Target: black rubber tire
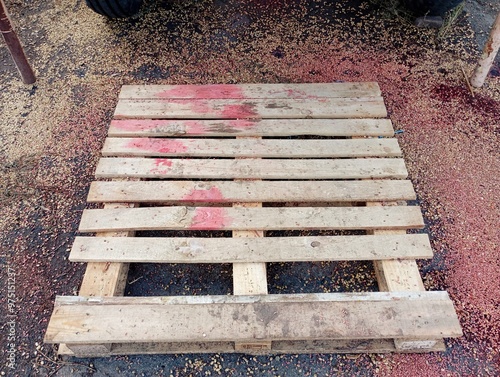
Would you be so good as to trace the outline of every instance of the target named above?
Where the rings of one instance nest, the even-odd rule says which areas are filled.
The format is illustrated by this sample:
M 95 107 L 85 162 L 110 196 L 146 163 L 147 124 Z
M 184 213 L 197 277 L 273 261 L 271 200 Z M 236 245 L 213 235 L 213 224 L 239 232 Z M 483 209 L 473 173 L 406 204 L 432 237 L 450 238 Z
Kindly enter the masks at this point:
M 95 12 L 109 18 L 124 18 L 132 16 L 138 13 L 143 3 L 143 0 L 86 0 L 86 5 L 90 8 Z
M 444 17 L 447 11 L 448 11 L 459 5 L 459 4 L 465 0 L 403 0 L 403 4 L 413 13 L 417 16 L 439 16 Z

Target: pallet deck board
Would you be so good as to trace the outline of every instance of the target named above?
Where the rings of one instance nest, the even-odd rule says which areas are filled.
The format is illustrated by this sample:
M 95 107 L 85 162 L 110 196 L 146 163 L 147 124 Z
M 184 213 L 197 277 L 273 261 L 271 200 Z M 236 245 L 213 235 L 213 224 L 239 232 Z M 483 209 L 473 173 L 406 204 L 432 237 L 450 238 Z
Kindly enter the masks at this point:
M 381 293 L 339 294 L 268 295 L 252 296 L 206 296 L 201 300 L 185 297 L 171 299 L 125 297 L 107 298 L 97 302 L 86 300 L 56 298 L 56 304 L 46 336 L 46 342 L 55 343 L 62 341 L 75 344 L 83 344 L 96 342 L 109 343 L 117 342 L 122 343 L 156 341 L 161 342 L 170 341 L 189 342 L 203 338 L 207 341 L 293 340 L 316 339 L 375 339 L 432 336 L 438 337 L 462 335 L 458 319 L 453 318 L 454 310 L 451 300 L 440 292 L 424 292 L 419 294 L 395 295 Z
M 318 119 L 341 118 L 364 118 L 368 117 L 383 118 L 388 115 L 383 100 L 379 97 L 360 97 L 358 98 L 334 98 L 312 99 L 178 99 L 157 99 L 135 100 L 123 99 L 118 102 L 114 115 L 116 119 L 136 118 L 177 119 L 259 119 L 263 118 L 280 119 L 314 118 Z
M 124 178 L 128 177 L 141 178 L 166 178 L 179 179 L 184 178 L 199 179 L 336 179 L 390 178 L 403 179 L 408 175 L 403 159 L 381 158 L 351 159 L 303 159 L 299 160 L 277 159 L 260 160 L 256 159 L 193 159 L 114 157 L 116 158 L 102 157 L 98 163 L 95 174 L 97 178 Z
M 432 258 L 433 254 L 427 235 L 423 234 L 368 236 L 316 236 L 294 237 L 270 237 L 245 239 L 237 238 L 210 238 L 178 237 L 168 238 L 156 237 L 133 238 L 103 237 L 76 237 L 69 258 L 73 262 L 100 262 L 105 261 L 131 263 L 203 263 L 276 262 L 337 261 L 362 260 L 413 259 Z
M 112 119 L 108 133 L 108 137 L 234 137 L 238 136 L 253 137 L 280 137 L 301 136 L 344 137 L 360 136 L 369 137 L 392 137 L 394 133 L 391 122 L 387 119 L 368 119 L 254 119 L 250 120 L 246 119 L 227 120 L 223 119 L 211 120 L 143 119 Z
M 174 139 L 142 138 L 106 138 L 102 151 L 102 156 L 139 156 L 143 157 L 160 156 L 195 157 L 225 157 L 270 158 L 336 158 L 347 157 L 351 158 L 362 157 L 400 157 L 402 153 L 396 139 L 368 139 L 346 140 L 280 140 L 242 139 Z
M 79 296 L 57 297 L 44 341 L 59 344 L 59 354 L 86 357 L 136 354 L 229 352 L 249 354 L 399 352 L 432 352 L 445 350 L 444 338 L 461 336 L 462 332 L 451 300 L 446 292 L 425 292 L 416 259 L 433 257 L 429 236 L 413 232 L 425 226 L 419 206 L 405 204 L 418 199 L 411 182 L 377 83 L 294 84 L 186 85 L 123 86 L 87 199 L 93 206 L 83 211 L 79 229 L 82 234 L 75 238 L 69 260 L 88 263 Z M 192 296 L 122 297 L 129 263 L 178 264 L 180 270 L 188 264 L 233 264 L 233 294 L 224 296 L 204 295 Z M 333 265 L 347 261 L 372 261 L 380 292 L 338 293 L 315 293 L 269 294 L 273 281 L 268 281 L 267 263 L 283 263 L 287 274 L 297 262 Z
M 221 203 L 244 202 L 334 202 L 415 200 L 416 196 L 411 182 L 404 180 L 371 180 L 369 181 L 227 181 L 208 181 L 204 182 L 182 181 L 139 181 L 135 182 L 125 181 L 118 182 L 92 181 L 87 199 L 88 202 L 132 202 L 163 203 L 172 202 Z
M 423 228 L 424 224 L 420 208 L 411 206 L 391 207 L 291 207 L 267 208 L 193 207 L 180 206 L 176 207 L 165 207 L 102 209 L 87 209 L 83 211 L 79 232 L 125 231 L 130 230 L 281 230 L 304 229 L 340 229 L 347 230 L 370 229 L 398 229 Z
M 323 98 L 342 98 L 380 96 L 381 92 L 378 83 L 374 82 L 370 82 L 354 83 L 346 82 L 344 83 L 322 83 L 300 84 L 255 84 L 221 85 L 131 85 L 123 86 L 119 95 L 119 99 L 147 99 L 162 98 L 185 99 L 220 99 L 279 98 L 283 99 L 292 98 L 318 99 Z

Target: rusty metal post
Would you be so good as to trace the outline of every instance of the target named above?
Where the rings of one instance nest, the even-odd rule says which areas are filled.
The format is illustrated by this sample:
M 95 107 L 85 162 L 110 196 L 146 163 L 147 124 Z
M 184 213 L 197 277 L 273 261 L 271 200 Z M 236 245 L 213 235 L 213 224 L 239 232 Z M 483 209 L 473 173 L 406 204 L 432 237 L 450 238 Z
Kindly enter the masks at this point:
M 470 80 L 471 85 L 475 87 L 480 87 L 483 85 L 486 78 L 492 65 L 500 46 L 500 12 L 499 12 L 493 25 L 488 39 L 484 47 L 483 52 L 474 72 Z
M 25 84 L 33 84 L 36 80 L 34 73 L 28 62 L 20 42 L 15 32 L 12 27 L 4 2 L 0 0 L 0 31 L 4 39 L 12 57 L 21 75 L 22 79 Z

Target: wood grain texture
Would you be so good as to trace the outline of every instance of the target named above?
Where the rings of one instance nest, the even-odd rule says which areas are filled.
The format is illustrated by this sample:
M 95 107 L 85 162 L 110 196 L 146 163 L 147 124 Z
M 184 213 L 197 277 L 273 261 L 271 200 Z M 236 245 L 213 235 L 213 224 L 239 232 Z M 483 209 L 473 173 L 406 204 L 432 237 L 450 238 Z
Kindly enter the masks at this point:
M 347 137 L 351 136 L 370 137 L 390 137 L 395 134 L 390 119 L 275 119 L 239 120 L 176 120 L 170 119 L 166 120 L 160 119 L 112 119 L 107 136 L 114 137 L 232 137 L 238 136 L 255 137 L 280 137 L 313 135 L 335 137 Z
M 245 208 L 213 207 L 153 207 L 149 208 L 113 209 L 84 209 L 79 229 L 82 232 L 123 231 L 134 230 L 280 230 L 305 229 L 396 229 L 421 228 L 425 225 L 419 207 L 335 207 L 331 208 L 315 207 Z
M 286 237 L 247 238 L 157 238 L 152 237 L 124 239 L 113 237 L 76 237 L 69 259 L 75 262 L 104 261 L 138 263 L 216 263 L 329 261 L 405 259 L 417 259 L 432 258 L 433 254 L 428 237 L 424 234 L 410 234 L 408 235 L 346 236 Z
M 362 97 L 360 98 L 335 98 L 313 99 L 175 99 L 137 100 L 124 99 L 119 101 L 115 110 L 114 118 L 119 119 L 135 118 L 176 119 L 284 119 L 298 119 L 311 118 L 315 119 L 346 118 L 383 118 L 388 116 L 382 97 Z
M 91 183 L 87 199 L 88 202 L 150 202 L 154 203 L 177 202 L 219 203 L 250 202 L 334 202 L 369 201 L 379 200 L 383 201 L 416 200 L 416 194 L 410 181 L 402 180 L 372 180 L 368 181 L 242 181 L 238 182 L 230 181 L 210 181 L 204 182 L 182 181 L 142 181 L 132 182 L 128 181 L 118 182 L 96 181 Z
M 407 177 L 407 171 L 403 159 L 391 158 L 378 158 L 329 160 L 325 159 L 315 160 L 311 159 L 295 160 L 271 159 L 267 160 L 249 159 L 234 160 L 224 159 L 184 159 L 152 158 L 101 158 L 96 169 L 96 178 L 118 178 L 122 177 L 145 178 L 166 178 L 177 179 L 182 178 L 237 179 L 350 179 L 373 178 L 390 178 L 403 179 Z
M 255 98 L 301 98 L 308 99 L 353 97 L 380 96 L 381 92 L 378 83 L 374 82 L 346 82 L 342 83 L 320 83 L 298 84 L 223 84 L 199 85 L 123 85 L 119 95 L 119 99 L 150 99 L 161 98 L 184 99 L 232 99 Z
M 170 156 L 183 157 L 209 157 L 264 158 L 340 158 L 347 157 L 351 158 L 366 157 L 401 157 L 402 153 L 396 139 L 316 140 L 265 140 L 252 138 L 248 140 L 244 139 L 181 139 L 147 138 L 107 138 L 102 149 L 102 156 L 149 156 L 166 157 Z

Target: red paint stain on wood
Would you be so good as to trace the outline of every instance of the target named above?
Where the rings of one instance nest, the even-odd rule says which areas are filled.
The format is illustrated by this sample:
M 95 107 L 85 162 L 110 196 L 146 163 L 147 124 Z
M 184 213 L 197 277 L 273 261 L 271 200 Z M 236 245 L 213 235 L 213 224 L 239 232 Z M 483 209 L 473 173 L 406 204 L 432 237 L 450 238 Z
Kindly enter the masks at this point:
M 223 85 L 183 85 L 158 93 L 158 98 L 173 99 L 185 98 L 192 99 L 241 99 L 245 98 L 244 94 L 239 86 L 235 85 L 221 84 Z
M 217 230 L 224 229 L 225 225 L 230 221 L 225 215 L 225 208 L 209 207 L 197 207 L 191 224 L 189 228 L 191 230 Z
M 220 112 L 220 116 L 227 119 L 257 118 L 258 115 L 255 110 L 253 105 L 249 104 L 237 104 L 233 105 L 225 105 Z
M 202 122 L 196 121 L 185 121 L 184 123 L 186 131 L 186 134 L 195 135 L 201 135 L 206 133 L 207 131 L 206 126 Z
M 173 163 L 173 161 L 169 159 L 159 158 L 153 160 L 156 167 L 150 170 L 150 173 L 155 174 L 159 174 L 159 175 L 163 174 L 167 174 L 171 167 Z
M 193 189 L 181 199 L 184 201 L 193 202 L 224 202 L 225 200 L 220 190 L 216 187 L 211 187 L 208 189 Z
M 139 138 L 135 138 L 130 141 L 126 146 L 127 147 L 155 153 L 181 153 L 186 151 L 187 148 L 183 141 L 171 139 L 157 139 Z

